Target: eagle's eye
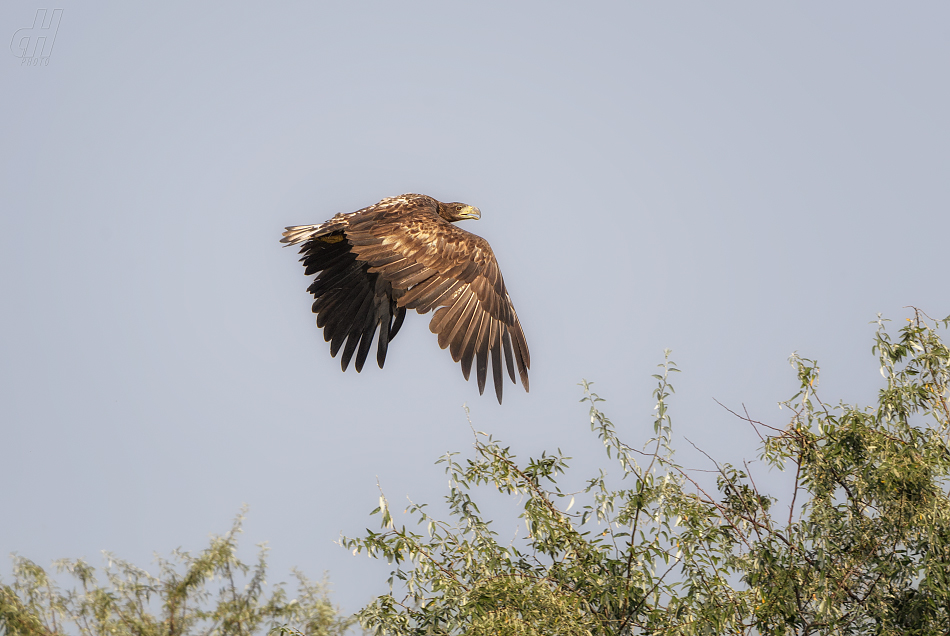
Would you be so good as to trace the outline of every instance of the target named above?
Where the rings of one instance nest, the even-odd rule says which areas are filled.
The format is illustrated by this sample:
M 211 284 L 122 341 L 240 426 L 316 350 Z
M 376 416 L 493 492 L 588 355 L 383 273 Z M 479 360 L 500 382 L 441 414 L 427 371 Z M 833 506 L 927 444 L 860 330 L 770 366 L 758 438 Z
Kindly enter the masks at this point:
M 460 206 L 456 206 L 456 210 L 459 211 L 461 211 L 463 208 L 463 206 L 459 205 Z

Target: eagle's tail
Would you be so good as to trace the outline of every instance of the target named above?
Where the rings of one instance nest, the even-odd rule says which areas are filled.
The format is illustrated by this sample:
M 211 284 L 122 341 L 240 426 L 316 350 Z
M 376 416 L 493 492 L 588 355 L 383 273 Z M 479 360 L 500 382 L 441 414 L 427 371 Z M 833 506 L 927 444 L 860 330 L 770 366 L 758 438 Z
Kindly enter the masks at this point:
M 311 239 L 343 231 L 348 227 L 350 221 L 350 217 L 364 211 L 366 209 L 351 213 L 344 213 L 338 214 L 324 223 L 313 225 L 294 226 L 286 227 L 280 242 L 288 246 L 298 244 Z
M 282 235 L 283 237 L 280 242 L 288 245 L 295 245 L 321 234 L 321 228 L 323 224 L 312 225 L 294 226 L 286 227 Z

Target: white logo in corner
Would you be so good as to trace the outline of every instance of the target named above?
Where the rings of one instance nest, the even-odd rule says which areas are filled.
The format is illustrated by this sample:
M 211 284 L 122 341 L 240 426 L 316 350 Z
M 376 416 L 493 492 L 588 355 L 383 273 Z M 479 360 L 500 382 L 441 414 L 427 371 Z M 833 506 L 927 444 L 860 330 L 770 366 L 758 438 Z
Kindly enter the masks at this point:
M 64 9 L 37 9 L 32 27 L 25 27 L 18 30 L 14 33 L 10 46 L 11 52 L 21 59 L 21 66 L 47 66 Z

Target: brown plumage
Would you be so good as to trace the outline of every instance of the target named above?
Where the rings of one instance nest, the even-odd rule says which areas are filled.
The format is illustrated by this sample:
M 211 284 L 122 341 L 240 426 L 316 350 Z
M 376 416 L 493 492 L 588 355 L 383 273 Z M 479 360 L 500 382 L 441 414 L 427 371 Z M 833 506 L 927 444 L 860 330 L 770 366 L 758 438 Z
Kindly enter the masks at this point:
M 429 326 L 442 348 L 448 347 L 454 361 L 461 362 L 462 373 L 467 381 L 474 361 L 480 395 L 484 390 L 490 358 L 496 395 L 501 404 L 503 391 L 502 358 L 512 381 L 516 383 L 515 367 L 527 392 L 530 359 L 526 341 L 493 252 L 486 240 L 452 225 L 456 221 L 480 217 L 479 209 L 460 203 L 443 203 L 422 194 L 403 194 L 349 214 L 339 214 L 323 224 L 287 227 L 281 242 L 289 245 L 302 244 L 300 251 L 307 275 L 318 274 L 308 290 L 315 297 L 312 309 L 334 356 L 342 349 L 341 364 L 344 372 L 355 352 L 355 369 L 361 371 L 378 327 L 377 363 L 382 369 L 390 341 L 395 337 L 409 308 L 422 314 L 435 310 Z

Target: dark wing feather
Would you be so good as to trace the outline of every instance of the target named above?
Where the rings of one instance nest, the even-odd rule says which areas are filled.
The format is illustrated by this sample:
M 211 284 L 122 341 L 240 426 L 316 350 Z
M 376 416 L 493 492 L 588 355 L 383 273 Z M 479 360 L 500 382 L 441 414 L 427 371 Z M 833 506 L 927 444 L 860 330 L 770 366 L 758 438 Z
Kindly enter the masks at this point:
M 365 294 L 362 299 L 359 307 L 352 321 L 353 328 L 346 342 L 341 359 L 341 365 L 344 370 L 346 369 L 352 356 L 357 349 L 357 345 L 364 340 L 371 340 L 375 330 L 375 324 L 370 320 L 371 316 L 371 312 L 374 307 L 372 296 Z M 357 370 L 361 370 L 363 364 L 359 364 Z M 357 330 L 361 331 L 358 336 L 355 332 Z M 367 330 L 370 330 L 367 338 Z
M 316 316 L 317 326 L 324 329 L 324 339 L 330 343 L 330 354 L 335 357 L 342 347 L 341 366 L 345 372 L 355 352 L 355 369 L 361 371 L 377 329 L 380 333 L 376 362 L 383 368 L 389 342 L 394 336 L 405 315 L 405 309 L 396 306 L 392 285 L 377 274 L 369 272 L 369 265 L 357 259 L 346 237 L 346 229 L 353 218 L 374 214 L 372 207 L 347 215 L 338 215 L 324 224 L 286 228 L 282 242 L 289 244 L 302 243 L 300 251 L 306 274 L 318 274 L 308 290 L 314 297 L 312 309 Z

